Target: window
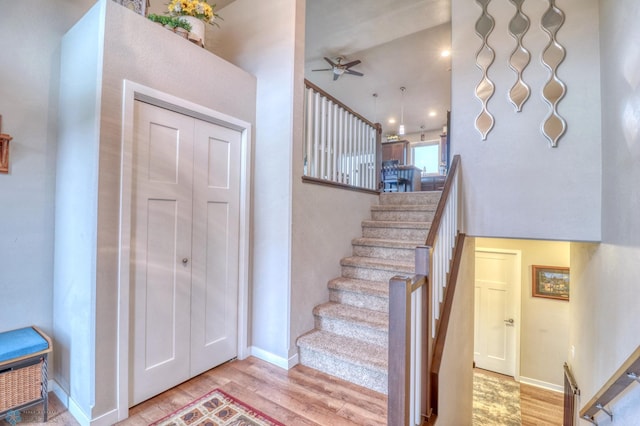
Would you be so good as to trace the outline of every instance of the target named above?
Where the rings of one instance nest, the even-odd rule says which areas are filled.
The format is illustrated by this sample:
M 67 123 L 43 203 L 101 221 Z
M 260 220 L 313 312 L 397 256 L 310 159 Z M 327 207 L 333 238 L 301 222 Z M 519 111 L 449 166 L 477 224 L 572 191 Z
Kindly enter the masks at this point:
M 413 160 L 413 165 L 421 169 L 423 173 L 432 174 L 439 174 L 439 143 L 435 141 L 427 144 L 415 146 L 412 148 Z

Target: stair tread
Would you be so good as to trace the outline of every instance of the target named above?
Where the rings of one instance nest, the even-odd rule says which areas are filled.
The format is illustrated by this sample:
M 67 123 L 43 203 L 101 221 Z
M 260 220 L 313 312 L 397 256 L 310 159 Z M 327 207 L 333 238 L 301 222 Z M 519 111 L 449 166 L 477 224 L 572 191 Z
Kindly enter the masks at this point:
M 338 277 L 329 281 L 328 286 L 331 290 L 332 289 L 357 292 L 384 297 L 388 298 L 389 292 L 389 288 L 388 283 L 377 281 L 364 280 L 360 279 L 343 277 Z
M 392 221 L 370 220 L 365 220 L 361 222 L 363 227 L 383 228 L 410 229 L 429 229 L 431 225 L 431 222 L 417 221 Z
M 388 331 L 388 313 L 372 310 L 334 302 L 328 302 L 314 307 L 313 311 L 314 315 L 345 321 L 384 331 Z
M 297 344 L 299 348 L 307 348 L 315 351 L 329 354 L 346 361 L 380 371 L 387 375 L 388 363 L 388 347 L 377 345 L 352 338 L 338 335 L 330 332 L 315 329 L 297 338 Z
M 388 204 L 384 205 L 371 205 L 371 211 L 426 211 L 435 211 L 437 206 L 436 204 Z
M 363 267 L 367 268 L 410 273 L 414 273 L 415 266 L 414 262 L 401 261 L 392 259 L 375 258 L 369 257 L 352 256 L 341 259 L 341 266 Z
M 376 247 L 399 248 L 413 249 L 419 246 L 424 245 L 425 241 L 414 241 L 398 240 L 377 238 L 365 237 L 360 237 L 352 239 L 352 245 L 372 246 Z

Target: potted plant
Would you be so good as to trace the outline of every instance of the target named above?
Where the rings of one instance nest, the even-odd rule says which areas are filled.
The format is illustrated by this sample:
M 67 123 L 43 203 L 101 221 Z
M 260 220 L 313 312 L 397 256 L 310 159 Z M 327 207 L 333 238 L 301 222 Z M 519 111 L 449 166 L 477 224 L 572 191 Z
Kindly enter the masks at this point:
M 168 12 L 170 16 L 177 17 L 190 23 L 192 28 L 188 38 L 204 46 L 205 30 L 205 23 L 218 26 L 217 20 L 222 19 L 215 12 L 215 5 L 208 4 L 206 0 L 171 0 L 168 5 Z

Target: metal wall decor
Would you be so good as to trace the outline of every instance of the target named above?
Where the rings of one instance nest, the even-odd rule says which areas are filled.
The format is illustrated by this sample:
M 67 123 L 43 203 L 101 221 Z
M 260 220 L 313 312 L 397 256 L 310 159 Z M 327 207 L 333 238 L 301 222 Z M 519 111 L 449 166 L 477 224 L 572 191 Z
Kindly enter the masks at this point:
M 494 18 L 486 11 L 491 0 L 475 0 L 482 8 L 482 13 L 475 26 L 476 33 L 482 40 L 482 45 L 476 55 L 476 63 L 483 73 L 481 81 L 476 87 L 476 97 L 482 102 L 482 110 L 476 119 L 475 124 L 476 128 L 482 136 L 482 140 L 486 140 L 487 135 L 494 125 L 494 119 L 487 109 L 487 103 L 494 93 L 495 89 L 493 82 L 489 79 L 487 74 L 488 70 L 495 58 L 494 50 L 489 46 L 487 40 L 495 25 Z
M 549 0 L 549 7 L 542 16 L 541 23 L 543 30 L 549 34 L 550 40 L 542 54 L 542 62 L 550 71 L 550 77 L 543 89 L 543 98 L 550 105 L 551 109 L 550 113 L 542 124 L 542 132 L 549 141 L 552 147 L 556 147 L 559 139 L 565 133 L 566 127 L 566 121 L 557 113 L 557 106 L 559 102 L 564 96 L 566 92 L 565 84 L 557 77 L 557 69 L 560 64 L 565 58 L 565 50 L 563 46 L 559 44 L 556 38 L 556 34 L 564 22 L 565 18 L 564 14 L 555 4 L 555 0 Z
M 524 70 L 529 63 L 531 55 L 528 50 L 524 47 L 522 39 L 528 30 L 530 25 L 530 20 L 522 11 L 522 6 L 525 0 L 510 0 L 516 7 L 516 13 L 509 23 L 509 34 L 516 39 L 517 45 L 510 57 L 509 66 L 517 73 L 517 80 L 513 87 L 509 90 L 509 97 L 517 112 L 521 111 L 523 105 L 530 96 L 530 87 L 523 81 L 522 76 Z

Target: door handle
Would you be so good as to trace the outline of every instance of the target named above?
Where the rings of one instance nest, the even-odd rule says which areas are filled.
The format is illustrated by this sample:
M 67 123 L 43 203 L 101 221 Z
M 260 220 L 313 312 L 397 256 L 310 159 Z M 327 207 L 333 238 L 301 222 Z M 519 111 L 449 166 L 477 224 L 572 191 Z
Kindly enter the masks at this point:
M 183 264 L 186 265 L 188 264 L 189 260 L 188 258 L 183 258 L 182 261 Z
M 514 320 L 513 318 L 509 318 L 511 319 L 504 320 L 504 322 L 512 325 L 514 324 Z

